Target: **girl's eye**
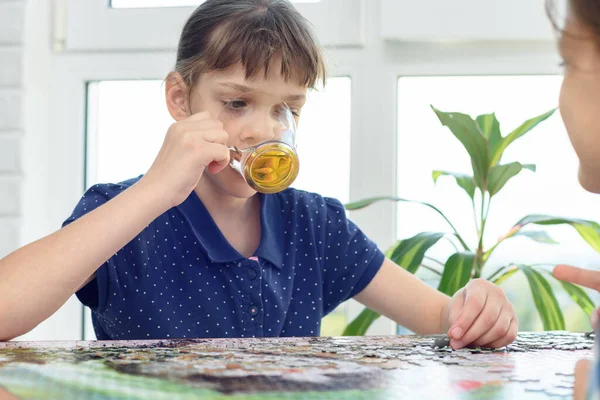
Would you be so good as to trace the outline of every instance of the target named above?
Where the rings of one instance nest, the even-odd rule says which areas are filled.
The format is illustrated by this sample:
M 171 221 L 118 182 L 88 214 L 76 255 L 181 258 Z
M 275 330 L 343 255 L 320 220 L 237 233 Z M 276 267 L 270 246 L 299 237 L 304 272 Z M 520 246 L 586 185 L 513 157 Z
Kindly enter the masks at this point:
M 234 100 L 228 103 L 228 107 L 232 109 L 241 109 L 245 107 L 246 107 L 247 103 L 243 100 Z

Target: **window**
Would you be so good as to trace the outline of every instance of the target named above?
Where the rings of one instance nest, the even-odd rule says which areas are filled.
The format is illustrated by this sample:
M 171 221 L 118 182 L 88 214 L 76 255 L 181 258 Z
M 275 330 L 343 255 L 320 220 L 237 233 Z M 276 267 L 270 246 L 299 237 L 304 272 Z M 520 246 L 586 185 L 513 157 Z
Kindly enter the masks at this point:
M 435 169 L 472 174 L 469 157 L 460 143 L 447 128 L 443 127 L 431 109 L 430 104 L 443 111 L 458 111 L 474 116 L 495 111 L 504 136 L 525 120 L 556 107 L 562 76 L 466 76 L 461 77 L 402 77 L 398 82 L 398 196 L 432 203 L 441 209 L 471 244 L 475 239 L 475 231 L 470 201 L 463 191 L 450 179 L 441 178 L 435 186 L 430 173 Z M 577 158 L 572 150 L 561 120 L 557 113 L 509 147 L 502 162 L 518 161 L 537 165 L 537 173 L 525 171 L 509 182 L 492 203 L 487 230 L 488 243 L 505 234 L 512 225 L 527 214 L 547 214 L 598 220 L 598 200 L 581 188 L 577 182 Z M 565 262 L 588 268 L 600 268 L 600 258 L 571 227 L 550 227 L 546 230 L 560 245 L 544 245 L 524 238 L 514 239 L 501 245 L 486 267 L 488 273 L 509 262 L 538 263 L 553 263 Z M 415 205 L 399 204 L 397 211 L 397 238 L 406 238 L 422 231 L 448 231 L 444 221 L 429 209 Z M 515 276 L 503 285 L 519 310 L 521 330 L 541 330 L 525 277 Z M 590 328 L 587 318 L 562 290 L 555 290 L 565 314 L 568 329 L 581 330 Z M 453 249 L 446 243 L 441 243 L 431 250 L 443 262 Z M 437 284 L 434 276 L 422 275 L 427 279 Z
M 171 51 L 175 49 L 184 23 L 201 0 L 114 0 L 110 2 L 103 0 L 65 0 L 56 3 L 54 38 L 55 47 L 65 51 L 115 51 L 132 50 Z M 325 46 L 362 46 L 365 42 L 365 35 L 363 11 L 366 0 L 307 0 L 294 2 L 299 12 L 312 23 L 321 43 Z
M 90 83 L 88 87 L 88 109 L 86 179 L 86 187 L 98 183 L 119 182 L 145 173 L 151 165 L 162 144 L 166 131 L 173 121 L 165 106 L 163 81 L 159 80 L 140 81 L 104 81 Z M 349 201 L 350 181 L 350 123 L 351 79 L 346 77 L 329 78 L 326 90 L 311 91 L 302 113 L 297 140 L 302 169 L 293 187 L 336 198 L 343 202 Z M 323 334 L 341 334 L 345 324 L 345 308 L 342 306 L 323 321 Z M 327 160 L 327 175 L 322 172 L 323 160 Z M 93 338 L 93 332 L 86 332 L 87 338 Z M 302 157 L 303 152 L 311 157 Z
M 202 0 L 112 0 L 110 3 L 111 7 L 116 8 L 145 8 L 168 7 L 196 6 L 202 3 Z M 291 0 L 295 3 L 316 3 L 321 0 Z

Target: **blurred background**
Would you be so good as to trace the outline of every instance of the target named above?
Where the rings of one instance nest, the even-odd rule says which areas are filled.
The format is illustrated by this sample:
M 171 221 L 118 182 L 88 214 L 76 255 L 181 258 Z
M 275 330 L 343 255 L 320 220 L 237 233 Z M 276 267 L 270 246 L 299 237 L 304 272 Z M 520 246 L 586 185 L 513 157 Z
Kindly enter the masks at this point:
M 345 203 L 373 196 L 396 196 L 432 203 L 442 210 L 470 244 L 477 241 L 470 199 L 451 179 L 432 180 L 433 169 L 472 174 L 470 158 L 451 132 L 442 126 L 430 107 L 473 115 L 495 113 L 505 136 L 525 120 L 556 107 L 562 78 L 553 30 L 544 12 L 544 1 L 436 0 L 307 0 L 293 3 L 311 21 L 326 52 L 329 69 L 328 86 L 311 91 L 301 120 L 298 139 L 302 168 L 295 187 L 336 198 Z M 172 121 L 165 106 L 163 80 L 173 66 L 180 28 L 199 0 L 0 0 L 0 257 L 57 229 L 69 215 L 85 189 L 98 182 L 115 182 L 145 173 L 154 158 Z M 537 173 L 525 171 L 510 182 L 493 201 L 485 241 L 491 245 L 526 214 L 545 214 L 598 221 L 600 199 L 586 192 L 577 184 L 577 162 L 558 112 L 506 150 L 503 162 L 518 161 L 537 165 Z M 485 268 L 489 272 L 513 262 L 550 265 L 566 263 L 599 270 L 600 256 L 569 226 L 548 227 L 546 231 L 558 244 L 539 243 L 524 237 L 502 243 Z M 349 215 L 383 250 L 400 240 L 424 231 L 448 231 L 444 221 L 428 208 L 413 204 L 382 202 Z M 59 312 L 20 340 L 95 339 L 88 313 L 74 297 Z M 518 273 L 502 284 L 517 309 L 522 330 L 543 330 L 526 277 Z M 567 330 L 589 330 L 588 318 L 554 280 L 548 278 L 565 316 Z M 326 318 L 321 335 L 339 335 L 363 307 L 351 300 Z M 391 321 L 381 318 L 370 329 L 368 334 L 392 334 L 406 332 Z M 449 242 L 440 242 L 429 253 L 443 262 L 452 252 Z M 434 286 L 439 278 L 423 269 L 418 274 Z M 588 293 L 596 303 L 596 293 Z

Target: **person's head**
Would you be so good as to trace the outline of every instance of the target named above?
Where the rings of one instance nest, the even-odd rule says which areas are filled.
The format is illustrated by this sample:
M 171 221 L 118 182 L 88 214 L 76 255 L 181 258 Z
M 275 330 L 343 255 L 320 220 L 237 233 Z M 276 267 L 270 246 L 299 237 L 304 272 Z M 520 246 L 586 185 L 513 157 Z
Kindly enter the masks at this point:
M 569 0 L 568 14 L 564 26 L 560 30 L 559 49 L 564 62 L 565 69 L 559 104 L 560 111 L 571 141 L 580 161 L 579 180 L 585 189 L 592 192 L 600 193 L 600 126 L 598 119 L 600 115 L 600 2 L 596 0 Z M 558 17 L 554 15 L 555 7 L 552 0 L 547 0 L 547 8 L 553 21 L 557 21 Z
M 253 99 L 247 92 L 259 92 L 260 104 L 254 104 L 257 126 L 247 126 L 233 131 L 225 127 L 230 137 L 230 144 L 240 148 L 244 148 L 267 139 L 268 130 L 262 129 L 260 122 L 268 119 L 273 109 L 278 109 L 283 103 L 287 104 L 297 119 L 306 100 L 307 90 L 325 82 L 326 72 L 322 52 L 309 24 L 288 0 L 207 0 L 195 10 L 183 27 L 178 48 L 175 68 L 166 81 L 166 99 L 170 114 L 177 121 L 182 120 L 195 113 L 207 111 L 217 120 L 226 103 L 240 99 L 232 104 L 236 107 L 244 107 Z M 212 182 L 231 195 L 237 197 L 248 197 L 255 194 L 230 167 L 215 175 L 203 174 Z

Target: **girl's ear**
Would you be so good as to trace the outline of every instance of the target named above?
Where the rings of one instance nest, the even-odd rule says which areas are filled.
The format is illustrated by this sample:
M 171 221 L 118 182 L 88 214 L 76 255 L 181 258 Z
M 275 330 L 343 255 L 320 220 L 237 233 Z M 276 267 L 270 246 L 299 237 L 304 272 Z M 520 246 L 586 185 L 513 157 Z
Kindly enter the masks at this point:
M 175 121 L 179 121 L 189 117 L 189 89 L 182 76 L 177 72 L 172 72 L 167 76 L 165 93 L 167 106 L 170 114 Z

